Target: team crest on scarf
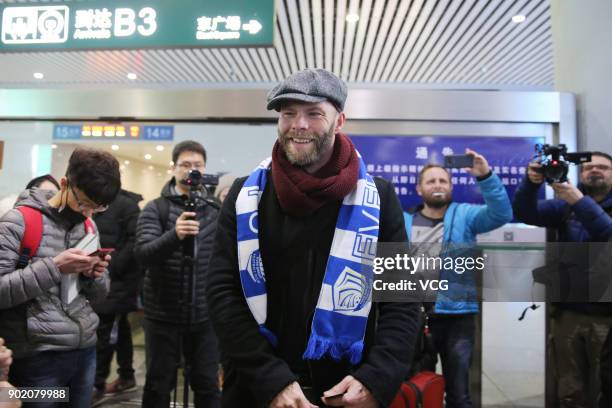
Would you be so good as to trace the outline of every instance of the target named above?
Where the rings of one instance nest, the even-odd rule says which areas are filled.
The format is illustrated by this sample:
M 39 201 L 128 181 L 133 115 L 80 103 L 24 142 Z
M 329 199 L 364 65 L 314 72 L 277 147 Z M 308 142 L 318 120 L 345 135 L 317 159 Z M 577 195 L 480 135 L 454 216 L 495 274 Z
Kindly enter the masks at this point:
M 308 359 L 319 359 L 327 355 L 336 360 L 347 359 L 354 365 L 361 361 L 367 320 L 371 307 L 372 283 L 373 277 L 372 266 L 378 240 L 380 211 L 380 198 L 374 181 L 367 172 L 361 156 L 357 153 L 359 157 L 359 176 L 356 187 L 344 198 L 339 212 L 327 265 L 312 323 L 311 332 L 303 358 Z M 276 347 L 278 338 L 265 326 L 267 314 L 267 290 L 265 282 L 265 269 L 259 247 L 258 204 L 267 182 L 267 176 L 271 163 L 271 157 L 261 163 L 248 177 L 239 193 L 236 203 L 237 241 L 240 279 L 247 304 L 260 328 L 260 332 Z
M 371 283 L 362 274 L 347 267 L 345 268 L 334 284 L 333 291 L 334 311 L 357 311 L 364 307 L 369 299 L 371 287 Z
M 251 278 L 254 282 L 261 283 L 265 282 L 265 277 L 263 271 L 263 264 L 260 251 L 257 250 L 252 252 L 249 258 L 247 269 Z

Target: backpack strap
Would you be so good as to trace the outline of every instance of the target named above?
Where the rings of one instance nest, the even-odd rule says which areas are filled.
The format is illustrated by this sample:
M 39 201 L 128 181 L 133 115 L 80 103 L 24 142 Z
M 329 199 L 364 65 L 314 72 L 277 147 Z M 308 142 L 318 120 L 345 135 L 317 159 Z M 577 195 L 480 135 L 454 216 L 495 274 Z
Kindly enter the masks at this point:
M 86 218 L 84 222 L 85 230 L 86 234 L 95 234 L 95 229 L 92 222 L 91 218 Z
M 20 211 L 24 219 L 24 233 L 21 242 L 19 252 L 19 258 L 16 266 L 19 270 L 25 268 L 29 262 L 36 254 L 41 242 L 43 231 L 43 220 L 42 213 L 37 209 L 25 206 L 20 206 L 16 209 Z

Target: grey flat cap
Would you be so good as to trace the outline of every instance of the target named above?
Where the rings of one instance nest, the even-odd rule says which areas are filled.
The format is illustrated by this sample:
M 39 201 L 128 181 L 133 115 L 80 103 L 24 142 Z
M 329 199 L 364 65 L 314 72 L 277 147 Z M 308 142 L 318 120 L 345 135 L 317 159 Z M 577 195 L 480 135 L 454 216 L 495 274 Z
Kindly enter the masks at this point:
M 267 96 L 267 110 L 279 110 L 283 101 L 292 100 L 314 103 L 328 101 L 334 105 L 339 111 L 343 111 L 347 95 L 347 86 L 342 80 L 332 73 L 323 69 L 305 69 L 293 74 L 288 77 L 269 92 Z

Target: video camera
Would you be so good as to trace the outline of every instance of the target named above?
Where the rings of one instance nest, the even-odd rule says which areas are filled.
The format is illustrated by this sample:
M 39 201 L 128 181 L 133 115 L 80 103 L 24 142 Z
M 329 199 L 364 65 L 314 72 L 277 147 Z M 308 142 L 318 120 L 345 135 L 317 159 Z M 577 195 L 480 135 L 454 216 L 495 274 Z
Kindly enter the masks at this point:
M 556 146 L 547 144 L 536 144 L 535 148 L 536 152 L 536 157 L 541 157 L 540 163 L 542 167 L 539 172 L 543 174 L 546 180 L 549 184 L 566 182 L 569 169 L 569 163 L 580 164 L 591 161 L 591 152 L 586 152 L 568 153 L 567 148 L 565 144 L 560 144 Z
M 218 185 L 219 181 L 219 177 L 217 175 L 207 174 L 202 174 L 198 169 L 193 169 L 189 171 L 189 172 L 185 180 L 180 181 L 184 184 L 190 187 L 191 190 L 197 190 L 202 186 L 206 188 L 210 188 Z

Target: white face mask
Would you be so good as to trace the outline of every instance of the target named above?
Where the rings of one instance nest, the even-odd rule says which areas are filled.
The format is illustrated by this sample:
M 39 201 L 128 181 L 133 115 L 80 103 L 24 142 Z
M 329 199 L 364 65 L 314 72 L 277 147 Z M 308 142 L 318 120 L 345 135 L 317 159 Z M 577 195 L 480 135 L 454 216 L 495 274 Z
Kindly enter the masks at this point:
M 63 212 L 66 207 L 67 203 L 67 199 L 65 202 L 63 199 L 63 191 L 60 196 L 60 204 L 61 202 L 59 209 L 58 207 L 58 212 L 61 213 Z M 66 192 L 68 192 L 67 189 Z

